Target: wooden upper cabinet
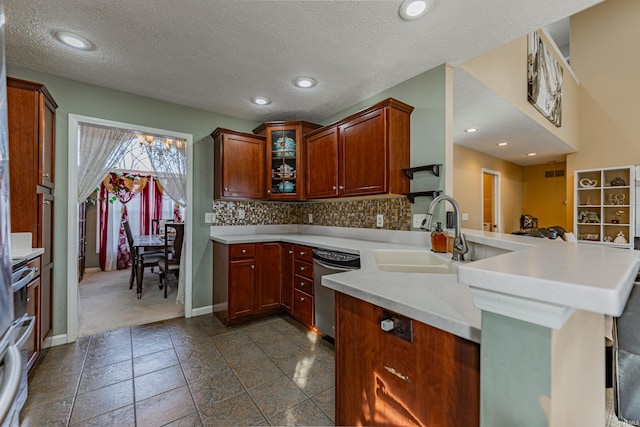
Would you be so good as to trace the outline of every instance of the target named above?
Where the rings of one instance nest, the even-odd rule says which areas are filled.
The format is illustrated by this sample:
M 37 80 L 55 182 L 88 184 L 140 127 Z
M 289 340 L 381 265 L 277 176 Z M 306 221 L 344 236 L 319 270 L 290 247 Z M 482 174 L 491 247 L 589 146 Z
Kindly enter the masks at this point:
M 340 142 L 339 164 L 340 168 L 340 187 L 342 196 L 348 196 L 368 194 L 378 194 L 387 192 L 388 188 L 387 148 L 385 132 L 385 110 L 381 108 L 364 115 L 359 116 L 340 126 L 339 130 Z
M 402 169 L 410 167 L 410 117 L 413 107 L 391 98 L 389 98 L 333 124 L 309 133 L 306 137 L 308 168 L 307 178 L 308 198 L 323 198 L 341 196 L 356 196 L 389 193 L 404 194 L 409 191 L 409 181 Z M 320 153 L 323 146 L 327 153 Z M 327 170 L 315 170 L 320 167 Z
M 11 161 L 23 165 L 28 165 L 20 174 L 21 181 L 27 179 L 29 183 L 46 187 L 53 188 L 55 179 L 54 173 L 55 127 L 55 112 L 57 105 L 44 85 L 38 83 L 7 77 L 7 88 L 9 132 L 9 140 L 11 148 Z
M 214 198 L 264 199 L 265 159 L 265 138 L 261 136 L 218 128 L 212 134 L 214 141 Z
M 306 161 L 308 165 L 307 172 L 307 198 L 329 198 L 338 196 L 339 192 L 338 187 L 338 127 L 331 127 L 318 132 L 314 132 L 312 136 L 307 136 L 305 142 L 307 154 Z
M 319 125 L 303 121 L 279 121 L 277 122 L 266 122 L 254 130 L 255 133 L 266 137 L 266 198 L 270 200 L 305 200 L 305 153 L 303 141 L 303 135 L 320 127 Z

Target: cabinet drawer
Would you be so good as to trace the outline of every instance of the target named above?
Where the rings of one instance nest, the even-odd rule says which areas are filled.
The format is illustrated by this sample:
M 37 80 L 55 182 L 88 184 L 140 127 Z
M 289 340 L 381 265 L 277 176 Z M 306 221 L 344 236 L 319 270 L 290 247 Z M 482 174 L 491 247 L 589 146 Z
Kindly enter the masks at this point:
M 313 264 L 310 262 L 301 261 L 297 259 L 294 262 L 294 273 L 313 280 Z
M 296 274 L 294 280 L 294 285 L 295 289 L 297 289 L 306 293 L 310 295 L 314 295 L 313 286 L 313 279 L 310 279 Z
M 313 260 L 313 254 L 312 249 L 313 248 L 304 246 L 296 245 L 295 248 L 295 258 L 299 260 L 307 261 L 308 262 L 312 262 Z
M 294 316 L 304 324 L 310 326 L 314 325 L 313 311 L 314 307 L 313 296 L 310 295 L 295 288 L 294 293 L 294 311 Z
M 230 245 L 230 258 L 233 260 L 238 259 L 253 258 L 255 255 L 255 244 L 239 244 L 235 245 Z
M 28 268 L 35 268 L 34 278 L 38 277 L 40 276 L 41 268 L 41 259 L 40 257 L 36 257 L 28 262 L 27 267 Z

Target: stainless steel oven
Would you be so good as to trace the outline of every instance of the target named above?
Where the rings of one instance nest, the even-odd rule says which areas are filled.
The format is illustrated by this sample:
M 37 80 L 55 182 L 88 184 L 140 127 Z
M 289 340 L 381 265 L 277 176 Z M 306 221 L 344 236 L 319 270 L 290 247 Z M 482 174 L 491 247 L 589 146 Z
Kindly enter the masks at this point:
M 333 343 L 335 338 L 335 298 L 334 291 L 321 285 L 322 276 L 360 269 L 360 258 L 359 254 L 346 253 L 322 249 L 313 249 L 314 265 L 314 303 L 316 327 L 322 334 L 324 339 Z

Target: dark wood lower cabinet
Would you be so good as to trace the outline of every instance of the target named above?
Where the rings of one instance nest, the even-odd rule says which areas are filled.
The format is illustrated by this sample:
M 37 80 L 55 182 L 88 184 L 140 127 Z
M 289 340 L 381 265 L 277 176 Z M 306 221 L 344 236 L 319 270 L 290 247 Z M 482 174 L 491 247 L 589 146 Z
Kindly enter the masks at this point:
M 469 426 L 479 426 L 480 409 L 480 364 L 479 345 L 425 324 L 412 320 L 413 342 L 408 342 L 382 330 L 380 325 L 384 309 L 341 293 L 336 293 L 336 425 L 430 426 L 434 427 Z
M 294 269 L 294 260 L 295 256 L 294 251 L 294 244 L 282 243 L 282 249 L 281 270 L 282 274 L 281 289 L 281 306 L 287 313 L 291 313 L 293 308 L 293 303 Z
M 263 312 L 273 310 L 279 310 L 281 303 L 281 247 L 280 243 L 262 243 L 258 246 L 259 272 L 257 291 L 257 312 Z

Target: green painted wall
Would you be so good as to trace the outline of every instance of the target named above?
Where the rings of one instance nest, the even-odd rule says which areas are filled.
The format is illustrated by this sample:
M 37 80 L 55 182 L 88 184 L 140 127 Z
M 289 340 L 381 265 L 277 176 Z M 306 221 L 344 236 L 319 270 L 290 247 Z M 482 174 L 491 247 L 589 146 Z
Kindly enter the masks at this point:
M 204 212 L 210 211 L 213 198 L 213 149 L 210 138 L 205 138 L 217 127 L 227 127 L 243 131 L 250 131 L 258 124 L 171 103 L 112 90 L 14 66 L 7 66 L 7 75 L 45 84 L 59 106 L 56 117 L 56 150 L 55 225 L 56 235 L 54 248 L 55 254 L 64 254 L 55 257 L 54 270 L 54 335 L 66 333 L 67 280 L 72 279 L 76 272 L 66 272 L 67 238 L 68 197 L 67 193 L 68 149 L 68 113 L 193 134 L 194 147 L 193 188 L 194 192 L 193 211 L 193 308 L 211 305 L 212 294 L 211 284 L 212 270 L 212 249 L 209 237 L 209 226 L 204 223 Z
M 481 375 L 481 425 L 494 427 L 531 426 L 548 426 L 547 415 L 539 404 L 545 401 L 548 405 L 551 391 L 551 329 L 482 310 Z

